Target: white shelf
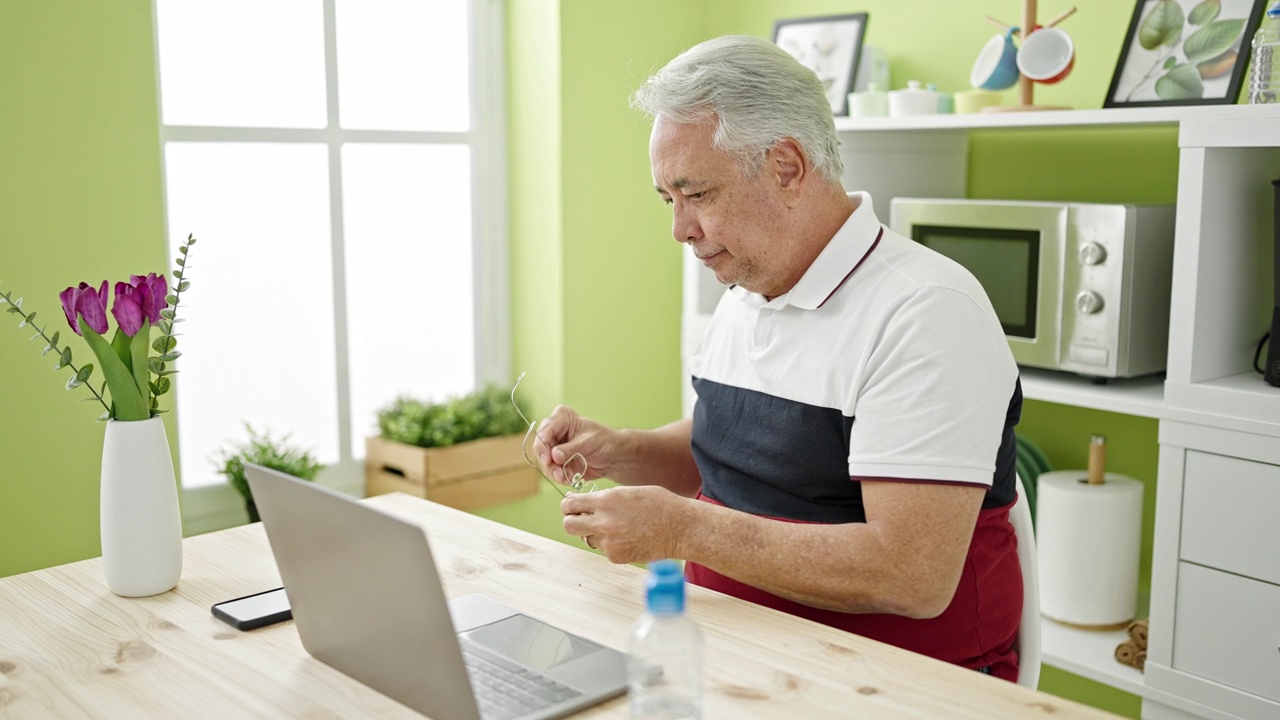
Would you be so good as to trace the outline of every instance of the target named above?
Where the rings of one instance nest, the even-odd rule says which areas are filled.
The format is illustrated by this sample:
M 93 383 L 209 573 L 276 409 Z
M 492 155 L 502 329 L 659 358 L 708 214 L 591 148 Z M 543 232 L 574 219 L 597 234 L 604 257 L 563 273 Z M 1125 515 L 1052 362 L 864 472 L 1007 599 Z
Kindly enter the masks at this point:
M 1108 631 L 1092 631 L 1072 628 L 1048 619 L 1042 619 L 1041 626 L 1042 637 L 1041 644 L 1042 663 L 1055 667 L 1135 695 L 1147 695 L 1143 673 L 1137 669 L 1120 664 L 1114 657 L 1115 648 L 1129 637 L 1124 630 Z
M 1280 388 L 1268 385 L 1258 373 L 1251 371 L 1208 381 L 1193 383 L 1167 382 L 1167 406 L 1165 418 L 1253 433 L 1280 437 Z
M 1258 373 L 1250 372 L 1193 384 L 1166 381 L 1162 375 L 1130 379 L 1112 379 L 1103 384 L 1095 384 L 1090 379 L 1069 373 L 1020 367 L 1024 398 L 1161 420 L 1169 420 L 1271 436 L 1280 437 L 1280 388 L 1267 385 Z
M 1280 105 L 1208 105 L 1190 106 L 1125 108 L 933 115 L 901 117 L 834 118 L 837 131 L 846 132 L 968 130 L 1034 128 L 1073 128 L 1099 126 L 1177 125 L 1185 121 L 1203 121 L 1280 118 Z
M 1090 379 L 1069 373 L 1020 367 L 1024 398 L 1159 419 L 1165 417 L 1164 380 L 1160 375 L 1129 379 L 1110 379 L 1104 384 L 1096 384 Z

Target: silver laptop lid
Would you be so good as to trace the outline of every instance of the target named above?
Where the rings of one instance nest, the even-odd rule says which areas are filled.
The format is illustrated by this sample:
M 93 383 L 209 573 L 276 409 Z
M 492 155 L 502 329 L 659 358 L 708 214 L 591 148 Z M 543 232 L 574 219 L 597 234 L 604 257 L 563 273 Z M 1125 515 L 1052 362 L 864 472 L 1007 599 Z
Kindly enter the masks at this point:
M 246 463 L 246 474 L 292 606 L 295 622 L 303 645 L 314 657 L 435 720 L 475 720 L 481 716 L 542 720 L 557 718 L 626 692 L 627 655 L 543 622 L 483 595 L 467 594 L 447 603 L 424 530 L 418 525 L 324 487 L 272 470 Z M 506 668 L 507 680 L 535 681 L 536 687 L 498 691 L 494 676 L 484 676 L 483 713 L 477 710 L 476 693 L 459 645 L 463 642 L 471 659 L 485 658 Z
M 438 720 L 478 720 L 480 716 L 433 559 L 423 529 L 330 489 L 266 468 L 246 464 L 247 478 L 293 609 L 293 614 L 304 648 L 317 659 L 416 710 Z

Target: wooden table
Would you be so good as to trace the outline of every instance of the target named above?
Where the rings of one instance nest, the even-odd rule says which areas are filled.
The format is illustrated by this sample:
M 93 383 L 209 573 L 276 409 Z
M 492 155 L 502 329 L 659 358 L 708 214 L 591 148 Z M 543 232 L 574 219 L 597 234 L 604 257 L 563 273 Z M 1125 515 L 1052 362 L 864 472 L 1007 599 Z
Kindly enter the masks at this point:
M 0 717 L 15 720 L 29 718 L 412 718 L 421 716 L 308 656 L 292 622 L 242 633 L 211 617 L 210 606 L 218 601 L 278 586 L 280 581 L 260 523 L 186 539 L 183 578 L 173 591 L 146 599 L 115 597 L 106 587 L 99 558 L 0 579 Z M 1101 711 L 693 586 L 688 606 L 706 636 L 705 718 L 982 718 L 1107 718 Z M 366 501 L 422 524 L 427 529 L 449 597 L 477 591 L 614 648 L 625 649 L 631 623 L 642 613 L 642 569 L 613 565 L 598 555 L 407 495 L 393 493 Z M 625 696 L 582 712 L 583 718 L 627 718 Z

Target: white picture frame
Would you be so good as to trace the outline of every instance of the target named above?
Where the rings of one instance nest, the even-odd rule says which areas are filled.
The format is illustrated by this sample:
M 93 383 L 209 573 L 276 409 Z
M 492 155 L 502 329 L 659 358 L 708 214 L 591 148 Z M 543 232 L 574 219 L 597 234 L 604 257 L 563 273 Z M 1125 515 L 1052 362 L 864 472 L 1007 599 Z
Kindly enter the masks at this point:
M 815 73 L 822 82 L 834 116 L 848 115 L 847 98 L 854 85 L 868 18 L 868 14 L 864 13 L 776 20 L 773 29 L 773 42 Z

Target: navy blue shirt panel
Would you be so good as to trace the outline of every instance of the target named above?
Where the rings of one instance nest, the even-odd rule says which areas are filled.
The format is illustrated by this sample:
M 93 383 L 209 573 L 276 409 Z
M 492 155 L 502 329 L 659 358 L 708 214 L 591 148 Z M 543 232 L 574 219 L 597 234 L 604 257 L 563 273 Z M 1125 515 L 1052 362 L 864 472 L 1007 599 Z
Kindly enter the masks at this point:
M 833 523 L 866 522 L 860 483 L 851 481 L 848 470 L 849 439 L 854 420 L 837 409 L 815 406 L 696 377 L 692 381 L 698 397 L 693 416 L 692 451 L 702 476 L 702 494 L 720 504 L 752 514 L 808 522 Z M 1016 440 L 1014 429 L 1020 418 L 1023 397 L 1019 379 L 1010 400 L 1001 442 L 996 459 L 992 487 L 984 497 L 983 510 L 1008 505 L 1015 498 Z

